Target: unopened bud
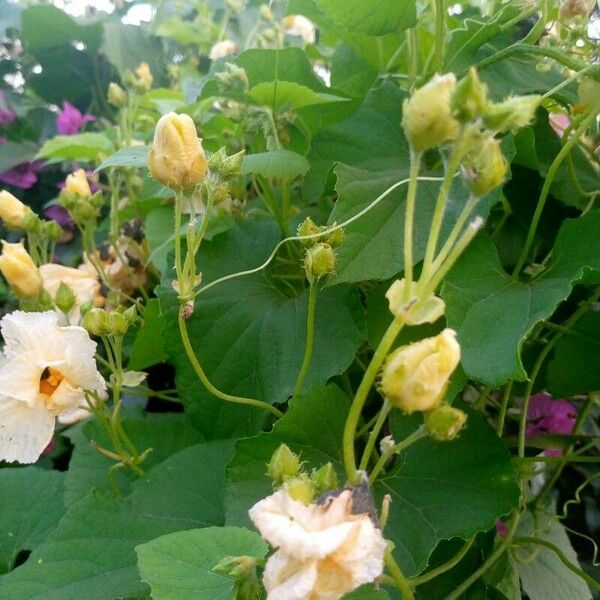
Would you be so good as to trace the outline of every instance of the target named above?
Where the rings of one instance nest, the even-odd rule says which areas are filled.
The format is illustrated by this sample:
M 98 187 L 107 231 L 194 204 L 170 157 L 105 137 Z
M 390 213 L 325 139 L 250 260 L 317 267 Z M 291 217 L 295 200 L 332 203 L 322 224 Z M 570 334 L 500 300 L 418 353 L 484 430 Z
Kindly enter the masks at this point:
M 448 405 L 443 405 L 425 414 L 424 423 L 429 435 L 433 438 L 439 441 L 448 441 L 454 439 L 466 423 L 467 419 L 466 413 L 458 409 Z
M 339 246 L 344 242 L 345 238 L 345 231 L 341 228 L 335 230 L 326 237 L 325 240 L 333 249 Z M 332 225 L 334 226 L 337 224 L 335 223 Z
M 500 147 L 500 141 L 493 138 L 487 138 L 476 148 L 466 156 L 463 165 L 463 172 L 466 183 L 472 193 L 477 197 L 483 197 L 497 187 L 504 183 L 508 169 L 508 163 L 505 158 Z
M 584 76 L 580 82 L 578 88 L 579 101 L 576 105 L 577 112 L 582 112 L 588 110 L 596 105 L 597 110 L 600 110 L 600 82 Z
M 25 216 L 22 222 L 21 228 L 26 232 L 30 234 L 38 234 L 42 232 L 42 221 L 37 214 L 30 210 Z
M 15 293 L 19 296 L 25 298 L 32 298 L 37 296 L 42 291 L 43 285 L 42 277 L 32 258 L 21 243 L 8 243 L 2 239 L 2 254 L 0 257 L 0 270 Z
M 135 70 L 135 73 L 137 77 L 137 87 L 140 92 L 146 92 L 150 90 L 154 79 L 148 64 L 145 62 L 141 62 Z
M 530 124 L 534 117 L 541 100 L 541 95 L 527 95 L 509 98 L 499 103 L 488 103 L 482 116 L 483 125 L 490 130 L 499 132 L 508 131 L 515 131 Z
M 260 6 L 259 11 L 260 18 L 265 21 L 272 21 L 274 17 L 273 18 L 273 13 L 269 6 L 266 4 L 264 4 Z
M 0 193 L 0 218 L 8 228 L 15 229 L 22 229 L 24 220 L 29 214 L 33 214 L 30 208 L 23 203 L 13 195 L 6 190 L 2 190 Z
M 306 272 L 309 277 L 320 278 L 333 272 L 335 267 L 335 254 L 331 246 L 325 243 L 318 243 L 312 247 L 307 249 L 305 256 L 305 268 Z
M 93 308 L 83 315 L 82 324 L 83 328 L 87 330 L 92 336 L 101 336 L 109 333 L 108 326 L 108 314 L 104 310 Z
M 487 103 L 487 86 L 479 80 L 476 68 L 472 66 L 467 75 L 458 82 L 451 99 L 452 108 L 455 116 L 461 121 L 465 122 L 477 119 L 482 113 Z
M 222 71 L 216 74 L 216 77 L 219 82 L 221 90 L 224 92 L 246 92 L 249 88 L 249 79 L 245 69 L 232 63 L 227 63 Z
M 274 485 L 278 486 L 282 484 L 286 481 L 295 477 L 299 474 L 301 467 L 301 463 L 299 457 L 294 453 L 290 449 L 286 444 L 281 444 L 273 454 L 267 468 L 267 474 L 272 480 Z
M 314 489 L 316 495 L 320 495 L 326 492 L 338 488 L 338 479 L 337 474 L 331 462 L 328 462 L 317 470 L 313 470 L 311 477 Z
M 126 319 L 128 324 L 130 325 L 134 325 L 138 321 L 137 308 L 134 304 L 122 312 Z
M 209 53 L 209 58 L 214 61 L 226 57 L 224 56 L 232 55 L 236 54 L 238 50 L 238 46 L 234 41 L 230 40 L 223 40 L 214 44 Z
M 122 108 L 126 106 L 128 101 L 127 92 L 120 86 L 116 82 L 111 82 L 108 88 L 108 92 L 107 96 L 109 103 L 118 108 Z
M 127 318 L 124 314 L 114 311 L 107 314 L 107 325 L 106 325 L 108 333 L 117 336 L 123 336 L 128 331 L 129 325 Z
M 42 222 L 42 231 L 45 236 L 52 241 L 56 242 L 61 239 L 64 234 L 64 231 L 60 225 L 54 220 Z
M 69 313 L 75 304 L 76 300 L 75 294 L 71 288 L 65 283 L 61 282 L 56 293 L 54 300 L 55 305 L 60 311 L 66 314 Z
M 435 337 L 427 338 L 399 348 L 389 355 L 384 366 L 381 381 L 381 390 L 395 408 L 399 408 L 407 413 L 431 410 L 441 404 L 452 373 L 456 368 L 460 360 L 460 347 L 455 338 L 456 334 L 453 330 L 447 328 Z
M 225 556 L 212 570 L 213 572 L 222 575 L 226 576 L 234 580 L 238 581 L 243 579 L 255 572 L 257 564 L 257 558 L 250 556 Z
M 314 500 L 315 492 L 312 482 L 306 474 L 303 473 L 298 476 L 285 482 L 283 488 L 288 495 L 293 499 L 306 505 L 310 504 Z
M 396 442 L 391 435 L 387 435 L 381 439 L 379 446 L 380 447 L 380 451 L 382 455 L 390 455 L 393 453 L 396 446 Z
M 322 232 L 322 227 L 316 225 L 310 217 L 306 217 L 304 221 L 298 226 L 297 231 L 297 235 L 301 237 L 310 236 L 318 234 Z M 312 246 L 316 244 L 319 239 L 315 237 L 305 240 L 301 240 L 302 244 L 308 246 Z
M 406 136 L 412 148 L 416 151 L 422 152 L 453 140 L 457 135 L 459 127 L 458 121 L 452 116 L 451 98 L 456 85 L 456 79 L 453 73 L 441 75 L 436 75 L 425 85 L 413 93 L 411 97 L 404 102 L 403 109 L 402 125 Z
M 408 314 L 406 318 L 406 323 L 410 325 L 417 325 L 425 323 L 432 323 L 439 319 L 445 312 L 445 304 L 443 300 L 432 293 L 427 299 L 419 301 L 418 289 L 418 284 L 413 281 L 410 286 L 410 291 L 406 292 L 406 279 L 394 281 L 384 296 L 388 299 L 390 312 L 397 317 Z

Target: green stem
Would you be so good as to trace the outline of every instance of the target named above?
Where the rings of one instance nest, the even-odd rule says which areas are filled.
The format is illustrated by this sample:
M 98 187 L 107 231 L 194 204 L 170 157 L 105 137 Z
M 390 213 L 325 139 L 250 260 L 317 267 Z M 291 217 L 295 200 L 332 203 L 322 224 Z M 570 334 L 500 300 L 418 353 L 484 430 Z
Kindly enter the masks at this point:
M 596 118 L 596 112 L 593 110 L 584 116 L 574 133 L 566 142 L 554 159 L 548 170 L 528 232 L 526 240 L 513 272 L 513 277 L 516 277 L 521 271 L 528 257 L 532 246 L 545 204 L 555 177 L 563 161 L 593 120 Z
M 311 277 L 309 285 L 307 315 L 306 338 L 306 343 L 304 356 L 300 371 L 296 382 L 293 395 L 295 397 L 300 394 L 311 362 L 314 344 L 314 335 L 316 308 L 317 284 L 316 278 Z
M 510 399 L 513 385 L 513 381 L 510 381 L 506 386 L 504 392 L 501 405 L 496 431 L 498 436 L 502 438 L 504 427 L 508 406 Z
M 413 27 L 406 30 L 406 43 L 407 59 L 409 82 L 409 86 L 410 90 L 414 86 L 419 68 L 419 63 L 418 48 L 416 31 Z
M 180 312 L 179 319 L 178 318 L 180 333 L 184 348 L 193 368 L 201 382 L 208 391 L 216 397 L 228 402 L 236 403 L 256 407 L 270 412 L 278 418 L 282 417 L 283 413 L 273 406 L 265 402 L 259 400 L 236 396 L 225 393 L 216 388 L 209 380 L 201 366 L 196 356 L 190 341 L 185 321 Z
M 387 462 L 394 454 L 398 454 L 403 451 L 411 445 L 423 438 L 427 437 L 428 433 L 425 427 L 422 424 L 418 429 L 387 451 L 383 453 L 374 467 L 369 477 L 369 481 L 372 485 Z
M 367 441 L 360 464 L 359 469 L 363 471 L 367 469 L 368 464 L 379 434 L 387 418 L 391 409 L 391 405 L 388 399 L 386 398 L 380 411 L 376 421 Z
M 434 46 L 433 67 L 433 71 L 439 73 L 443 71 L 444 65 L 446 42 L 446 11 L 445 0 L 432 0 L 432 6 L 435 18 L 435 37 Z
M 540 16 L 539 17 L 535 24 L 522 41 L 522 43 L 526 43 L 534 45 L 539 39 L 544 32 L 548 17 L 548 0 L 541 0 L 540 4 L 541 4 Z
M 483 575 L 502 555 L 509 547 L 516 532 L 519 520 L 519 514 L 515 512 L 513 516 L 506 535 L 502 541 L 495 550 L 480 567 L 476 570 L 460 585 L 450 594 L 443 600 L 456 600 L 461 597 L 463 593 Z
M 409 178 L 407 193 L 404 227 L 404 269 L 405 287 L 406 295 L 410 297 L 410 290 L 413 279 L 413 241 L 414 217 L 418 179 L 422 153 L 411 151 L 411 158 Z M 408 300 L 408 297 L 404 299 Z
M 399 566 L 393 557 L 389 549 L 385 554 L 384 560 L 385 564 L 402 596 L 402 600 L 414 600 L 414 594 L 409 582 L 402 572 Z
M 181 286 L 183 282 L 181 252 L 181 227 L 182 209 L 183 195 L 181 191 L 177 191 L 175 201 L 175 263 L 176 277 L 179 284 Z
M 409 580 L 412 586 L 416 587 L 433 579 L 453 568 L 454 566 L 458 564 L 467 553 L 475 541 L 475 536 L 465 543 L 456 555 L 448 561 L 420 576 L 410 578 Z
M 577 566 L 568 560 L 567 558 L 560 548 L 546 540 L 534 537 L 519 537 L 514 540 L 514 545 L 529 545 L 533 544 L 542 546 L 547 548 L 554 552 L 561 562 L 566 567 L 585 581 L 592 589 L 600 591 L 600 583 Z
M 398 317 L 395 317 L 382 338 L 363 377 L 355 396 L 346 421 L 343 438 L 343 451 L 344 465 L 349 483 L 356 484 L 360 481 L 357 469 L 354 445 L 355 435 L 363 407 L 369 392 L 376 378 L 377 374 L 398 334 L 405 324 L 407 314 L 405 313 Z

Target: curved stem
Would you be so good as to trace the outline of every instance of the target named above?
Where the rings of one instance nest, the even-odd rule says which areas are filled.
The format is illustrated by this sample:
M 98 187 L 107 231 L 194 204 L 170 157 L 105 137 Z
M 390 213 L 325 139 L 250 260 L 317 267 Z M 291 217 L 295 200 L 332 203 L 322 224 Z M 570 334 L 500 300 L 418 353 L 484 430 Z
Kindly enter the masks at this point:
M 467 553 L 475 541 L 475 536 L 465 543 L 456 555 L 446 562 L 439 566 L 422 575 L 410 578 L 409 581 L 415 587 L 427 582 L 441 575 L 451 569 L 462 560 L 462 559 Z
M 596 116 L 595 109 L 584 116 L 574 133 L 564 145 L 554 159 L 548 170 L 528 232 L 526 240 L 512 275 L 517 276 L 522 269 L 526 261 L 532 246 L 546 201 L 556 174 L 563 161 Z
M 382 338 L 363 377 L 355 396 L 346 421 L 343 438 L 343 451 L 344 465 L 349 483 L 357 484 L 359 480 L 354 449 L 355 434 L 363 407 L 369 392 L 376 378 L 377 374 L 398 334 L 405 324 L 407 312 L 398 317 L 395 317 Z
M 402 596 L 403 600 L 414 600 L 414 594 L 410 584 L 402 572 L 399 566 L 393 557 L 389 549 L 385 554 L 384 560 L 385 564 Z
M 306 339 L 306 344 L 304 356 L 300 371 L 296 382 L 293 395 L 297 396 L 301 393 L 305 378 L 308 372 L 313 352 L 314 342 L 314 335 L 316 308 L 317 284 L 317 280 L 311 276 L 309 286 L 307 316 Z
M 408 297 L 410 294 L 410 290 L 413 279 L 413 241 L 414 217 L 419 170 L 421 161 L 422 153 L 411 151 L 411 158 L 409 178 L 407 193 L 404 227 L 404 267 L 405 289 Z
M 391 409 L 391 405 L 388 399 L 386 398 L 380 411 L 377 419 L 367 441 L 359 467 L 360 470 L 366 470 L 373 450 L 375 446 L 378 436 L 387 418 Z
M 206 389 L 215 396 L 225 401 L 235 403 L 256 407 L 270 412 L 275 416 L 279 418 L 284 414 L 276 408 L 263 401 L 259 400 L 231 395 L 218 390 L 209 380 L 201 366 L 196 356 L 190 341 L 185 320 L 180 314 L 178 319 L 181 338 L 187 355 L 198 377 Z

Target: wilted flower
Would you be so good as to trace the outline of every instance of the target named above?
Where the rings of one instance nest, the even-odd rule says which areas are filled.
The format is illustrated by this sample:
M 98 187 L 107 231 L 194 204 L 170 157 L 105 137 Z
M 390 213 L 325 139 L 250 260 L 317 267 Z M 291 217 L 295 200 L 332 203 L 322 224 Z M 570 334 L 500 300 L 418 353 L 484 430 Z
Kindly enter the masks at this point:
M 90 301 L 99 301 L 100 285 L 96 274 L 88 271 L 89 270 L 77 269 L 57 264 L 49 263 L 40 266 L 39 270 L 42 277 L 44 288 L 54 299 L 62 282 L 66 284 L 75 295 L 75 303 L 69 312 L 69 323 L 77 323 L 80 318 L 80 309 L 82 305 Z
M 458 122 L 452 114 L 451 100 L 456 84 L 456 79 L 453 73 L 442 75 L 436 75 L 425 85 L 414 92 L 410 98 L 404 101 L 403 108 L 402 124 L 407 138 L 413 149 L 420 152 L 433 148 L 454 139 L 459 129 Z
M 44 164 L 43 161 L 33 161 L 22 163 L 12 168 L 7 170 L 0 174 L 0 181 L 6 184 L 21 188 L 22 189 L 28 189 L 34 186 L 38 179 L 38 174 L 42 169 Z
M 435 337 L 427 338 L 399 348 L 389 355 L 384 366 L 381 382 L 381 389 L 393 406 L 409 413 L 416 411 L 428 411 L 440 405 L 449 382 L 449 378 L 460 362 L 460 347 L 455 338 L 456 334 L 452 329 L 447 328 Z
M 150 172 L 155 179 L 172 188 L 180 188 L 189 186 L 199 183 L 205 175 L 207 170 L 207 161 L 193 121 L 188 114 L 177 114 L 172 112 L 162 116 L 157 124 L 148 162 Z
M 37 296 L 42 289 L 42 278 L 40 273 L 29 254 L 22 243 L 8 243 L 2 239 L 2 254 L 0 257 L 0 270 L 16 294 L 21 297 L 28 298 L 33 298 Z
M 83 114 L 73 105 L 67 101 L 64 101 L 62 111 L 60 111 L 56 119 L 56 128 L 59 135 L 73 135 L 79 133 L 81 129 L 86 123 L 96 121 L 96 116 L 87 113 Z
M 237 53 L 238 47 L 236 43 L 231 40 L 226 39 L 218 42 L 213 45 L 209 53 L 209 58 L 212 60 L 217 60 L 229 55 L 233 55 Z
M 406 291 L 406 279 L 394 281 L 384 296 L 388 299 L 390 312 L 395 316 L 400 316 L 407 311 L 408 307 L 414 304 L 417 299 L 417 282 L 411 282 L 411 289 L 407 296 Z M 443 315 L 445 310 L 445 304 L 443 300 L 432 293 L 427 299 L 421 302 L 419 306 L 411 310 L 410 314 L 406 319 L 406 323 L 410 325 L 416 325 L 426 323 L 433 323 Z
M 527 421 L 526 436 L 537 436 L 547 434 L 567 435 L 572 433 L 577 417 L 577 409 L 565 399 L 554 400 L 549 394 L 536 394 L 531 397 L 528 404 L 527 413 Z M 561 455 L 562 451 L 558 449 L 549 449 L 545 451 L 546 455 L 554 456 Z
M 32 212 L 30 208 L 14 196 L 5 190 L 1 190 L 0 193 L 0 218 L 8 228 L 18 229 L 22 228 L 24 217 Z
M 263 578 L 268 600 L 336 600 L 362 585 L 374 581 L 383 572 L 383 560 L 386 544 L 381 532 L 368 513 L 355 514 L 352 510 L 352 490 L 346 489 L 337 496 L 330 496 L 321 504 L 306 504 L 293 500 L 283 489 L 255 504 L 249 511 L 249 516 L 262 535 L 277 551 L 268 559 Z
M 295 36 L 301 37 L 305 43 L 309 43 L 311 44 L 315 42 L 316 37 L 315 24 L 303 15 L 289 15 L 284 18 L 282 23 L 285 33 Z
M 52 439 L 56 417 L 62 422 L 71 422 L 82 413 L 82 407 L 86 405 L 84 390 L 103 392 L 106 388 L 105 382 L 98 372 L 94 358 L 96 346 L 84 329 L 76 326 L 59 327 L 55 312 L 28 313 L 17 310 L 1 319 L 0 328 L 5 342 L 0 377 L 0 460 L 31 463 L 36 461 Z

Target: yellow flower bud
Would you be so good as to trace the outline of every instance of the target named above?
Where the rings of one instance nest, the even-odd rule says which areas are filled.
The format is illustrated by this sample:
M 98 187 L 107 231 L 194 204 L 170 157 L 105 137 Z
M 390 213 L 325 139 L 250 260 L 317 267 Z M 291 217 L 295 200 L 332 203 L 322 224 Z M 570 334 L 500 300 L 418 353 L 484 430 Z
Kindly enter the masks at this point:
M 121 108 L 127 106 L 127 94 L 125 90 L 120 86 L 116 83 L 112 82 L 109 84 L 107 98 L 110 104 L 116 107 Z
M 315 494 L 313 483 L 305 473 L 301 473 L 300 475 L 285 482 L 282 488 L 292 499 L 307 505 L 312 502 Z
M 318 243 L 307 250 L 305 257 L 305 269 L 308 276 L 318 278 L 322 277 L 333 272 L 335 267 L 335 254 L 331 246 L 325 243 Z
M 0 217 L 7 227 L 14 229 L 21 229 L 22 227 L 24 218 L 32 212 L 30 208 L 24 204 L 18 199 L 7 191 L 5 190 L 0 191 Z
M 68 175 L 65 181 L 64 191 L 80 197 L 91 197 L 92 193 L 89 185 L 85 171 L 83 169 L 79 169 L 73 173 Z
M 3 251 L 0 257 L 0 270 L 12 288 L 18 296 L 26 298 L 32 298 L 37 296 L 42 289 L 43 283 L 41 275 L 28 252 L 21 243 L 9 243 L 3 240 L 2 245 Z
M 189 115 L 183 114 L 179 115 L 172 112 L 162 116 L 157 124 L 148 164 L 150 172 L 155 179 L 172 188 L 182 188 L 199 183 L 205 175 L 207 170 L 207 161 L 193 121 Z
M 425 415 L 424 424 L 430 436 L 439 441 L 449 441 L 456 437 L 467 421 L 467 415 L 461 410 L 447 405 L 443 405 Z
M 425 85 L 413 93 L 410 99 L 406 100 L 403 105 L 402 125 L 406 136 L 413 149 L 420 152 L 430 149 L 452 140 L 456 137 L 459 127 L 458 121 L 452 116 L 451 98 L 456 85 L 456 79 L 453 73 L 441 75 L 436 75 Z
M 446 329 L 438 335 L 399 348 L 389 355 L 384 366 L 381 382 L 381 390 L 395 408 L 399 408 L 407 413 L 432 410 L 441 404 L 450 376 L 460 361 L 460 347 L 455 338 L 455 332 L 451 329 Z
M 508 169 L 508 164 L 501 150 L 499 140 L 492 138 L 487 138 L 471 152 L 467 156 L 463 165 L 463 172 L 467 185 L 473 194 L 478 197 L 482 197 L 490 192 L 495 188 L 502 184 L 505 180 Z
M 145 62 L 141 62 L 135 70 L 138 80 L 138 85 L 142 91 L 148 91 L 151 89 L 153 81 L 153 76 L 150 69 L 148 64 Z
M 267 474 L 273 481 L 274 485 L 280 485 L 287 480 L 297 476 L 301 468 L 301 463 L 299 457 L 294 453 L 290 449 L 286 444 L 281 444 L 273 454 L 267 468 Z
M 413 281 L 410 288 L 410 292 L 406 295 L 406 280 L 395 280 L 385 294 L 389 304 L 390 312 L 395 316 L 399 316 L 405 312 L 408 307 L 413 305 L 417 299 L 417 283 Z M 406 323 L 410 325 L 417 325 L 425 323 L 433 323 L 443 315 L 445 310 L 445 304 L 443 300 L 432 293 L 425 301 L 422 301 L 418 307 L 412 309 L 410 315 L 406 318 Z
M 541 95 L 527 95 L 509 98 L 499 103 L 489 103 L 485 109 L 482 119 L 484 127 L 493 131 L 515 131 L 530 124 L 541 101 Z

